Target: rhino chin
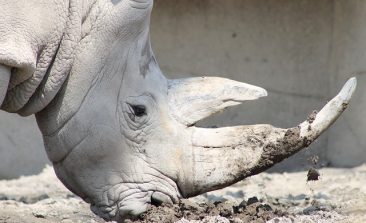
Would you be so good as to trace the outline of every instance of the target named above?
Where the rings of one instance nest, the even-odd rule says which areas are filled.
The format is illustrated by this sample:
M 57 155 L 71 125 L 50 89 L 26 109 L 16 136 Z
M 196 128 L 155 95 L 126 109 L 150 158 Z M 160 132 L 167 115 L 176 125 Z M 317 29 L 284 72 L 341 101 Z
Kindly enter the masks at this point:
M 140 192 L 132 194 L 128 197 L 124 198 L 122 201 L 116 202 L 112 205 L 108 206 L 93 204 L 90 207 L 91 211 L 102 218 L 107 221 L 113 221 L 122 222 L 127 219 L 136 219 L 140 215 L 148 210 L 149 202 L 150 204 L 150 199 L 152 192 Z
M 152 191 L 144 192 L 143 191 L 134 193 L 120 201 L 110 206 L 97 205 L 93 204 L 90 207 L 91 211 L 102 218 L 107 221 L 112 221 L 123 222 L 127 219 L 135 219 L 148 210 L 150 205 L 160 205 L 164 203 L 172 204 L 178 202 L 173 197 L 163 192 L 156 191 Z
M 93 213 L 102 218 L 106 220 L 106 221 L 110 221 L 115 219 L 116 218 L 117 210 L 117 205 L 115 205 L 111 207 L 99 207 L 96 205 L 91 205 L 90 208 Z

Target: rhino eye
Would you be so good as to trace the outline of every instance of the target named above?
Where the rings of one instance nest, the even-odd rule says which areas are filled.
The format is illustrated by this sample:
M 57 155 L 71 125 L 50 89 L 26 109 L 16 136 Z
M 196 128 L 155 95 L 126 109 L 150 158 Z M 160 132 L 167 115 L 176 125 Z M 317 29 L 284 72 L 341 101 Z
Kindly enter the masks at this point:
M 146 115 L 146 110 L 145 106 L 141 105 L 134 105 L 130 106 L 132 107 L 134 113 L 137 117 L 141 117 L 145 115 Z
M 146 115 L 146 107 L 143 105 L 138 105 L 128 104 L 129 106 L 129 111 L 130 109 L 129 115 L 130 117 L 134 122 L 135 118 L 136 117 L 141 117 L 145 115 Z

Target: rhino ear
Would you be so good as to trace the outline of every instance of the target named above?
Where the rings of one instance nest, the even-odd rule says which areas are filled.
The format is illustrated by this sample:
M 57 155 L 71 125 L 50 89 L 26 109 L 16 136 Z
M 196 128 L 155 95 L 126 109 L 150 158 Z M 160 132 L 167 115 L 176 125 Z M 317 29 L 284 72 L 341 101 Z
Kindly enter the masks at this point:
M 171 113 L 180 123 L 190 126 L 207 117 L 228 107 L 237 105 L 246 100 L 254 100 L 268 95 L 265 89 L 255 86 L 223 78 L 215 77 L 196 77 L 198 78 L 177 79 L 168 81 L 168 96 Z

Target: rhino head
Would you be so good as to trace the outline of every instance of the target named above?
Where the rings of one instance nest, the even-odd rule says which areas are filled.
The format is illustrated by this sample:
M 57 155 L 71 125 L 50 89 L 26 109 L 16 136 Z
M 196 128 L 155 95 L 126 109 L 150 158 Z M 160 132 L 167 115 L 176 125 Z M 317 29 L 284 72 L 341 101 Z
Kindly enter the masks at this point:
M 230 106 L 237 105 L 244 101 L 257 99 L 268 95 L 263 88 L 218 77 L 205 77 L 170 80 L 166 79 L 159 68 L 150 45 L 149 34 L 150 16 L 153 0 L 115 0 L 71 1 L 70 19 L 67 23 L 68 41 L 61 41 L 58 54 L 71 51 L 69 60 L 59 62 L 61 68 L 68 66 L 63 75 L 59 75 L 60 81 L 54 81 L 50 84 L 59 85 L 46 102 L 37 103 L 37 97 L 30 98 L 32 102 L 18 112 L 24 115 L 36 113 L 36 118 L 43 135 L 48 156 L 53 163 L 56 174 L 69 189 L 89 203 L 93 212 L 107 220 L 123 221 L 123 219 L 137 216 L 147 210 L 148 204 L 165 202 L 176 203 L 182 198 L 186 198 L 231 185 L 247 177 L 261 172 L 306 147 L 331 125 L 347 106 L 356 86 L 356 78 L 351 78 L 338 95 L 313 117 L 293 128 L 287 129 L 276 128 L 270 125 L 251 125 L 220 128 L 201 128 L 194 126 L 198 121 Z M 39 94 L 41 99 L 47 99 L 47 94 Z

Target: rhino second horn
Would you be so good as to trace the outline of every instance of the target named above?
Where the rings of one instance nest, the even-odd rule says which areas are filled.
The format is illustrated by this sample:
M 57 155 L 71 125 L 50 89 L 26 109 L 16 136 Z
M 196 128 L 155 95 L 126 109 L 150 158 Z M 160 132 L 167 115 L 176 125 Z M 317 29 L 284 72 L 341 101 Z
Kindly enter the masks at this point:
M 255 86 L 223 78 L 215 77 L 199 77 L 197 78 L 193 78 L 169 80 L 169 100 L 171 115 L 177 119 L 181 123 L 187 126 L 193 125 L 197 122 L 207 117 L 228 107 L 237 105 L 246 100 L 254 100 L 268 95 L 265 89 Z
M 192 127 L 192 151 L 188 154 L 185 160 L 187 168 L 181 182 L 179 184 L 184 197 L 191 197 L 206 192 L 226 187 L 247 177 L 261 172 L 271 167 L 275 164 L 305 148 L 312 142 L 336 120 L 346 108 L 356 88 L 357 82 L 355 78 L 351 78 L 345 85 L 339 94 L 325 105 L 323 109 L 312 119 L 308 119 L 295 128 L 287 129 L 276 128 L 270 125 L 254 125 L 208 129 Z

